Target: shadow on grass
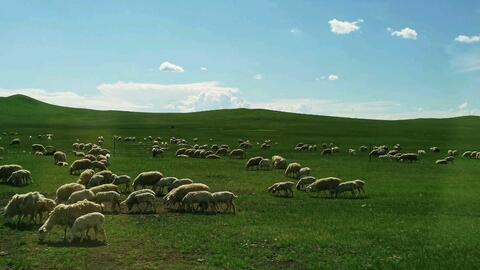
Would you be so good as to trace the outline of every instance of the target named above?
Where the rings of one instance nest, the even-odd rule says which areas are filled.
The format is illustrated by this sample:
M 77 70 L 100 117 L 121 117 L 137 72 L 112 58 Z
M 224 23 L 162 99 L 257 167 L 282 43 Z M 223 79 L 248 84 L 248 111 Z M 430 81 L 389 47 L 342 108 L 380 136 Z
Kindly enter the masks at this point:
M 5 226 L 13 230 L 26 231 L 36 231 L 41 226 L 40 224 L 22 223 L 17 224 L 16 222 L 7 222 L 3 224 L 5 225 Z
M 54 241 L 56 242 L 51 241 L 47 241 L 39 242 L 39 245 L 45 245 L 51 247 L 55 247 L 59 248 L 68 247 L 89 248 L 97 247 L 106 246 L 107 244 L 101 241 L 95 240 L 86 240 L 82 242 L 78 241 L 80 240 L 75 240 L 71 242 L 66 241 L 62 240 L 63 241 Z

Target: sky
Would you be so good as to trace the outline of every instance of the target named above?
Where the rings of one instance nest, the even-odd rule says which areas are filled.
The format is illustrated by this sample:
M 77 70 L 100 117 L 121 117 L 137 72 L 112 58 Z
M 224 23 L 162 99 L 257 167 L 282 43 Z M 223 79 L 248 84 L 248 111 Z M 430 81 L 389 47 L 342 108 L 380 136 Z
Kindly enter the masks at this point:
M 449 117 L 463 115 L 480 115 L 480 2 L 463 0 L 341 1 L 264 1 L 260 0 L 228 1 L 0 1 L 0 96 L 24 94 L 53 104 L 94 109 L 157 112 L 186 112 L 238 107 L 261 108 L 312 114 L 379 119 L 399 119 L 429 117 Z

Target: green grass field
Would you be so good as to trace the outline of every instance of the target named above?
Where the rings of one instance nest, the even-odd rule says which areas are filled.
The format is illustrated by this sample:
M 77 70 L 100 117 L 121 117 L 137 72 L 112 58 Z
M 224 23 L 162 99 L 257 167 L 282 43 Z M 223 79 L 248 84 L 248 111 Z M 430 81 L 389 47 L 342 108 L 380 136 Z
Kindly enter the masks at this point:
M 312 175 L 318 177 L 337 176 L 344 180 L 363 179 L 366 183 L 366 198 L 356 199 L 345 197 L 335 199 L 317 198 L 295 191 L 293 198 L 273 197 L 265 189 L 274 182 L 287 180 L 281 171 L 245 171 L 243 160 L 178 159 L 174 157 L 176 146 L 171 146 L 163 158 L 151 158 L 149 143 L 137 144 L 116 143 L 111 170 L 118 174 L 127 174 L 134 177 L 142 171 L 159 170 L 168 176 L 187 177 L 206 184 L 214 191 L 229 190 L 239 195 L 236 215 L 176 213 L 160 210 L 156 215 L 108 215 L 106 222 L 108 241 L 106 246 L 70 246 L 62 242 L 62 230 L 58 228 L 48 236 L 48 244 L 39 244 L 35 227 L 12 228 L 0 216 L 0 269 L 320 269 L 476 269 L 480 264 L 480 194 L 480 160 L 457 158 L 453 165 L 443 166 L 434 164 L 435 160 L 446 156 L 446 149 L 477 150 L 480 131 L 480 117 L 394 121 L 376 121 L 294 114 L 262 110 L 237 109 L 183 114 L 157 114 L 95 111 L 57 107 L 22 96 L 0 98 L 0 132 L 18 131 L 18 136 L 2 136 L 0 143 L 5 149 L 0 164 L 16 163 L 31 171 L 35 183 L 25 187 L 0 186 L 0 205 L 4 206 L 13 194 L 37 190 L 52 197 L 57 187 L 64 183 L 76 181 L 77 177 L 68 175 L 68 168 L 54 166 L 52 157 L 30 156 L 30 147 L 34 142 L 53 146 L 68 153 L 69 163 L 74 159 L 70 147 L 76 138 L 83 142 L 95 142 L 98 135 L 106 138 L 105 147 L 113 151 L 113 136 L 159 136 L 166 139 L 172 136 L 190 139 L 198 136 L 200 145 L 213 138 L 217 144 L 228 144 L 236 148 L 238 138 L 250 139 L 256 146 L 247 152 L 248 157 L 260 155 L 266 157 L 278 154 L 312 168 Z M 404 152 L 438 146 L 442 153 L 429 153 L 415 164 L 369 159 L 365 152 L 350 157 L 345 150 L 363 145 L 396 144 L 401 143 Z M 325 157 L 318 152 L 297 152 L 292 149 L 299 142 L 318 144 L 333 142 L 342 149 L 341 154 Z M 275 142 L 270 150 L 262 150 L 255 144 L 268 138 Z M 54 133 L 55 137 L 50 141 L 38 139 L 36 134 Z M 22 146 L 8 146 L 13 137 L 22 138 Z

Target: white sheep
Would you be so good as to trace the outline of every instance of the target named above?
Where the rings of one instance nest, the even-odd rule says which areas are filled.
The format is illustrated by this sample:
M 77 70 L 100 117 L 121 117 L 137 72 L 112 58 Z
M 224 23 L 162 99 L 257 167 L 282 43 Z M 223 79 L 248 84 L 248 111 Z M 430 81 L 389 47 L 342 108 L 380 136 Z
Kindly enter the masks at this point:
M 299 163 L 293 162 L 295 163 L 290 163 L 287 167 L 285 171 L 285 176 L 289 177 L 297 177 L 298 173 L 302 167 Z
M 87 189 L 82 189 L 84 190 L 79 190 L 74 192 L 71 194 L 66 202 L 66 204 L 71 204 L 75 203 L 79 201 L 87 200 L 90 201 L 94 201 L 95 197 L 95 195 L 91 190 Z
M 299 178 L 306 177 L 304 176 L 309 176 L 311 172 L 311 169 L 308 167 L 302 167 L 298 172 L 296 177 Z
M 191 184 L 194 182 L 190 179 L 188 178 L 184 178 L 182 179 L 178 179 L 172 182 L 170 186 L 168 187 L 168 191 L 171 191 L 173 189 L 183 185 Z
M 118 186 L 123 185 L 125 185 L 125 190 L 129 192 L 130 186 L 131 179 L 130 176 L 126 175 L 115 175 L 114 173 L 113 177 L 114 179 L 112 183 Z
M 80 237 L 80 242 L 84 242 L 83 241 L 85 237 L 89 238 L 89 229 L 93 229 L 95 233 L 95 240 L 97 240 L 97 235 L 100 231 L 104 243 L 106 243 L 107 239 L 105 231 L 103 225 L 105 220 L 105 216 L 101 213 L 97 212 L 91 212 L 93 213 L 88 213 L 77 218 L 73 224 L 71 228 L 69 236 L 67 241 L 72 242 L 76 238 Z
M 170 177 L 163 177 L 156 183 L 155 187 L 160 189 L 160 194 L 163 194 L 163 190 L 165 186 L 166 187 L 169 188 L 172 184 L 175 181 L 179 179 L 176 177 L 168 176 Z
M 356 182 L 352 181 L 346 181 L 348 182 L 343 182 L 338 185 L 335 189 L 335 197 L 336 197 L 341 193 L 348 191 L 350 191 L 352 195 L 355 195 L 355 191 L 358 187 Z
M 117 186 L 113 184 L 104 184 L 97 186 L 90 188 L 90 190 L 95 194 L 99 193 L 97 192 L 101 192 L 112 191 L 119 192 L 118 186 Z
M 193 183 L 191 184 L 183 185 L 173 189 L 163 197 L 164 201 L 166 207 L 169 208 L 178 204 L 181 204 L 183 197 L 190 192 L 197 191 L 209 191 L 210 189 L 207 185 L 200 183 Z
M 297 183 L 296 186 L 297 190 L 300 190 L 305 191 L 305 188 L 309 185 L 316 181 L 315 177 L 311 176 L 304 176 L 306 177 L 302 177 Z
M 56 191 L 56 203 L 59 204 L 67 201 L 71 194 L 76 191 L 83 190 L 85 189 L 85 186 L 77 183 L 68 183 L 59 187 Z
M 285 181 L 287 182 L 279 182 L 274 184 L 267 189 L 267 191 L 272 193 L 273 194 L 277 194 L 275 193 L 281 194 L 282 190 L 284 194 L 283 195 L 288 197 L 289 196 L 293 197 L 293 186 L 296 184 L 290 181 Z
M 269 159 L 263 159 L 259 162 L 258 166 L 260 169 L 265 170 L 271 170 L 272 168 L 272 167 L 271 163 Z
M 448 164 L 448 161 L 445 159 L 439 159 L 438 161 L 437 159 L 435 163 L 438 164 L 442 164 L 443 165 Z
M 307 186 L 306 191 L 309 192 L 316 192 L 317 196 L 322 192 L 325 191 L 329 191 L 331 196 L 334 192 L 335 188 L 339 185 L 341 181 L 339 178 L 335 177 L 328 177 L 324 178 L 318 179 L 316 181 L 311 184 Z
M 67 162 L 66 155 L 65 153 L 60 151 L 56 151 L 53 155 L 54 160 L 54 164 L 58 164 L 60 162 Z
M 72 175 L 78 173 L 79 173 L 84 170 L 89 169 L 91 168 L 92 162 L 90 159 L 85 158 L 85 159 L 76 160 L 71 164 L 70 169 L 70 174 Z
M 143 172 L 141 173 L 134 179 L 133 184 L 133 188 L 135 191 L 139 185 L 142 189 L 146 186 L 155 186 L 160 179 L 163 178 L 163 174 L 161 172 L 157 171 L 147 171 L 149 172 Z
M 17 186 L 27 185 L 32 183 L 32 179 L 30 171 L 23 169 L 15 171 L 10 175 L 10 176 L 7 181 L 7 183 L 12 185 Z
M 183 197 L 182 202 L 187 211 L 195 211 L 199 209 L 200 208 L 202 212 L 203 212 L 207 211 L 209 207 L 213 202 L 213 198 L 212 194 L 208 191 L 193 191 L 188 193 Z
M 114 191 L 107 191 L 105 192 L 99 192 L 95 194 L 95 198 L 94 199 L 98 204 L 102 204 L 105 205 L 105 203 L 109 203 L 112 211 L 119 211 L 120 209 L 120 204 L 121 202 L 119 193 Z
M 127 206 L 129 213 L 133 208 L 133 206 L 138 205 L 139 202 L 138 201 L 136 197 L 141 194 L 146 193 L 148 193 L 154 196 L 155 198 L 155 193 L 150 189 L 140 189 L 142 190 L 138 190 L 134 191 L 128 195 L 126 199 L 119 204 Z
M 78 181 L 77 179 L 77 183 L 84 185 L 84 186 L 88 185 L 89 182 L 92 177 L 95 173 L 96 172 L 92 169 L 85 169 L 80 175 Z
M 237 213 L 236 212 L 236 208 L 235 205 L 234 200 L 238 198 L 234 193 L 227 191 L 223 191 L 219 192 L 216 192 L 212 193 L 213 201 L 213 207 L 216 212 L 218 204 L 224 204 L 227 206 L 225 210 L 224 209 L 224 213 L 228 212 L 228 210 L 232 210 L 233 214 Z

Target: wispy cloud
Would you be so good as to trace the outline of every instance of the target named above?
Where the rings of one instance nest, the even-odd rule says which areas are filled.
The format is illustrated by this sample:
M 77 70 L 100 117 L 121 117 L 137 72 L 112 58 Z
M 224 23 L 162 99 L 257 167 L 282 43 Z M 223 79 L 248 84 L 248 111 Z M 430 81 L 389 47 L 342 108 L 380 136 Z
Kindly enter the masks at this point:
M 257 80 L 262 80 L 263 79 L 263 75 L 261 74 L 256 74 L 255 76 L 254 74 L 254 79 Z
M 333 81 L 335 81 L 339 79 L 339 76 L 334 74 L 330 74 L 328 77 L 328 80 Z
M 336 34 L 344 35 L 349 34 L 356 31 L 360 29 L 359 23 L 363 23 L 363 20 L 361 19 L 354 21 L 351 22 L 347 21 L 341 21 L 334 18 L 328 22 L 330 26 L 331 32 L 335 33 Z
M 394 31 L 391 27 L 387 28 L 387 31 L 391 33 L 392 36 L 395 36 L 400 38 L 407 39 L 416 40 L 418 36 L 418 33 L 414 29 L 407 27 L 399 31 Z
M 159 70 L 165 72 L 175 72 L 180 73 L 184 72 L 184 70 L 183 68 L 179 66 L 174 64 L 167 61 L 165 61 L 159 66 Z
M 474 36 L 458 35 L 454 40 L 461 43 L 475 43 L 480 42 L 480 35 Z
M 293 35 L 299 35 L 303 34 L 302 30 L 298 29 L 300 28 L 293 27 L 295 28 L 291 28 L 289 32 Z
M 208 68 L 206 67 L 201 67 L 200 70 L 203 71 L 208 71 Z

